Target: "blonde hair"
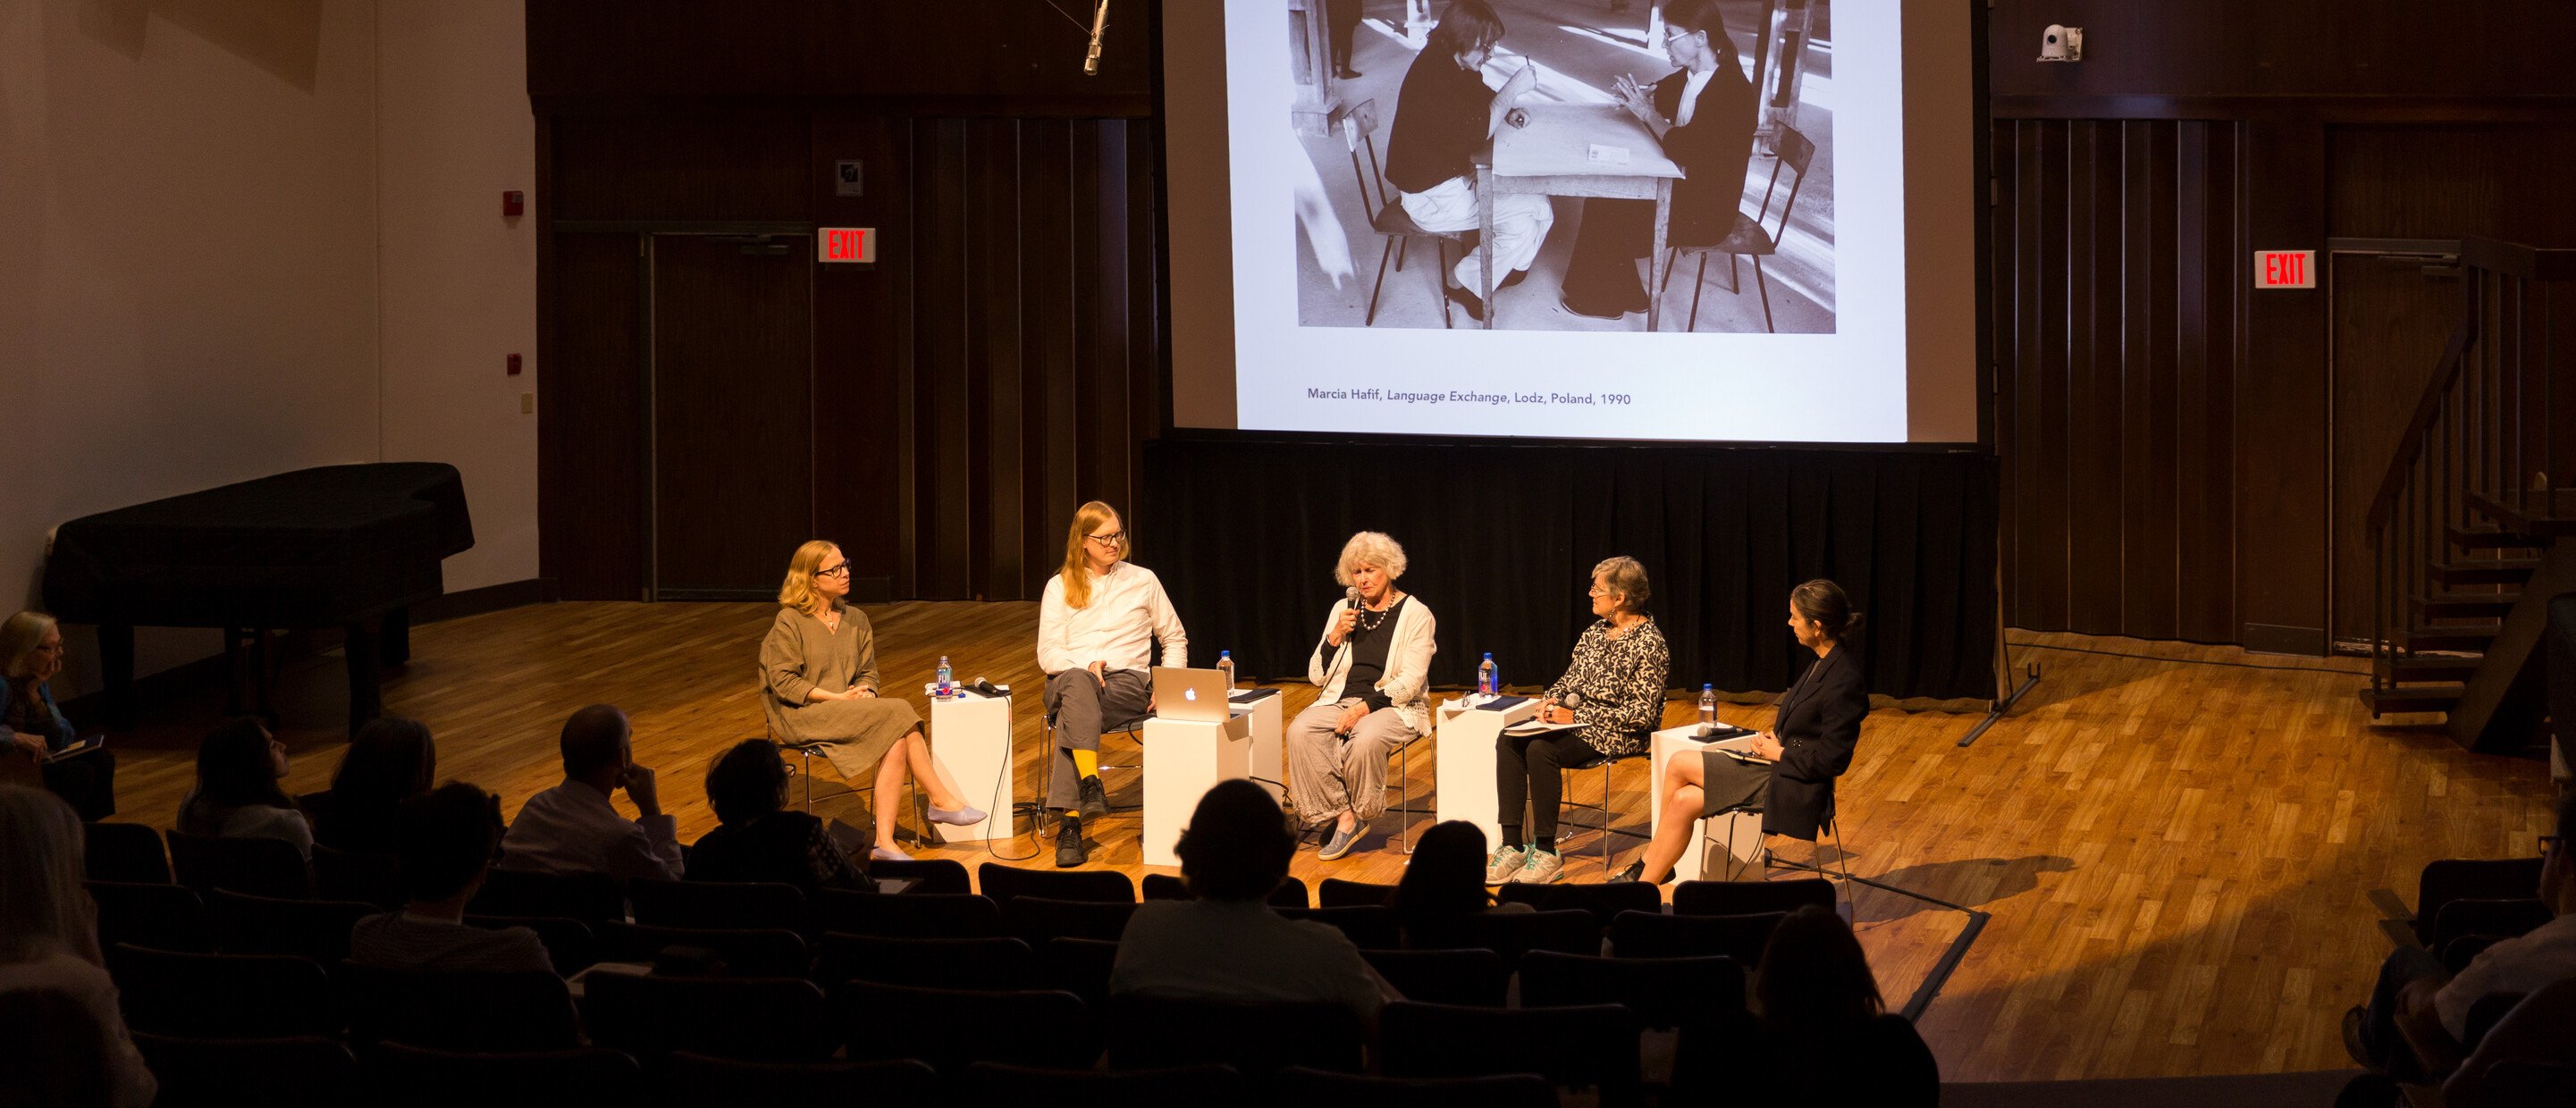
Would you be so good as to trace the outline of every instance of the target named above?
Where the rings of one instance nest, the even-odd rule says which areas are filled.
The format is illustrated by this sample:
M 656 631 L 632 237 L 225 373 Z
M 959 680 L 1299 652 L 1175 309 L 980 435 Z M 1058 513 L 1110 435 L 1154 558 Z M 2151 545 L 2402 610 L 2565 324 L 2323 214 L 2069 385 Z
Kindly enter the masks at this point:
M 1347 587 L 1353 586 L 1356 568 L 1366 565 L 1374 565 L 1384 570 L 1390 581 L 1401 577 L 1407 569 L 1407 558 L 1401 545 L 1383 532 L 1364 531 L 1355 534 L 1346 542 L 1335 568 L 1335 582 Z
M 1085 608 L 1091 598 L 1092 581 L 1085 550 L 1089 535 L 1102 524 L 1114 521 L 1122 521 L 1122 533 L 1118 543 L 1117 557 L 1124 560 L 1132 551 L 1132 539 L 1123 533 L 1123 518 L 1108 504 L 1094 500 L 1078 508 L 1069 530 L 1064 561 L 1059 573 L 1068 606 L 1075 609 Z
M 89 899 L 81 883 L 85 867 L 83 833 L 79 818 L 66 803 L 48 791 L 18 786 L 0 786 L 0 965 L 22 963 L 57 953 L 70 953 L 95 963 L 99 961 L 96 936 L 87 907 Z
M 38 647 L 45 633 L 56 627 L 56 619 L 49 614 L 29 610 L 17 612 L 0 623 L 0 676 L 14 679 L 28 675 L 25 665 L 28 658 Z
M 817 539 L 807 541 L 798 548 L 792 558 L 778 597 L 781 606 L 819 617 L 829 603 L 829 599 L 815 588 L 816 573 L 828 556 L 841 552 L 833 542 Z
M 1615 556 L 1598 563 L 1592 570 L 1592 577 L 1599 579 L 1607 591 L 1621 596 L 1621 607 L 1632 613 L 1642 613 L 1650 594 L 1648 575 L 1641 563 L 1629 556 Z

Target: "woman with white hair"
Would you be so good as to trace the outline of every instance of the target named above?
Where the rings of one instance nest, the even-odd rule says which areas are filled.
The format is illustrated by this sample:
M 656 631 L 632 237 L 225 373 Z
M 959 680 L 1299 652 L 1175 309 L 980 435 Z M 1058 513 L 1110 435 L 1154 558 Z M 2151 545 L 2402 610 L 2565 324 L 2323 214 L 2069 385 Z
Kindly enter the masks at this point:
M 53 1036 L 97 1034 L 96 1051 L 12 1056 L 10 1066 L 32 1068 L 103 1063 L 103 1072 L 53 1074 L 59 1081 L 33 1083 L 106 1094 L 93 1100 L 124 1108 L 141 1108 L 153 1102 L 158 1084 L 132 1043 L 120 1013 L 117 992 L 103 964 L 94 922 L 95 904 L 83 887 L 84 837 L 79 818 L 65 802 L 50 793 L 16 786 L 0 786 L 0 993 L 48 992 L 72 1002 L 59 1009 L 67 1016 L 75 1008 L 87 1015 L 87 1029 L 52 1028 Z M 35 1028 L 11 1028 L 12 1045 L 24 1045 Z
M 1393 587 L 1408 565 L 1402 547 L 1382 532 L 1360 532 L 1347 541 L 1335 569 L 1335 580 L 1358 592 L 1357 602 L 1337 601 L 1327 615 L 1323 637 L 1310 659 L 1309 680 L 1323 689 L 1317 700 L 1291 722 L 1286 733 L 1289 795 L 1303 821 L 1326 834 L 1320 858 L 1329 862 L 1348 854 L 1366 824 L 1384 811 L 1387 758 L 1398 746 L 1431 730 L 1427 692 L 1428 667 L 1434 654 L 1436 621 L 1425 604 Z

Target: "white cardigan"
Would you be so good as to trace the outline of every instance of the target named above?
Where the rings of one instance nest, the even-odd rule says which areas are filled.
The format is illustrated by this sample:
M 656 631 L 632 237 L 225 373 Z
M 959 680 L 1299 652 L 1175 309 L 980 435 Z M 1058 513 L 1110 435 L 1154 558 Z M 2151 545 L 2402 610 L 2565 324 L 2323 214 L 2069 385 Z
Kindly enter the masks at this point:
M 1436 651 L 1435 638 L 1436 618 L 1418 596 L 1408 596 L 1393 626 L 1385 671 L 1376 686 L 1418 736 L 1431 733 L 1427 680 L 1428 667 Z M 1348 601 L 1336 601 L 1328 610 L 1323 633 L 1309 664 L 1309 681 L 1323 688 L 1318 703 L 1332 703 L 1344 697 L 1343 686 L 1351 665 L 1353 646 L 1348 638 L 1326 658 L 1327 637 Z

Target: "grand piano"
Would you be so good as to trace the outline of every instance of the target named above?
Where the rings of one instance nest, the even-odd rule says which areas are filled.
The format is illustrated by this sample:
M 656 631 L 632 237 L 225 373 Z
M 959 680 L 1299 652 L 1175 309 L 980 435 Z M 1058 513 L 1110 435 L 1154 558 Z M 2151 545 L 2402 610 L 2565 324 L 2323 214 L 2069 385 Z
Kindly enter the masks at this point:
M 443 463 L 374 463 L 299 470 L 74 519 L 58 527 L 46 562 L 43 591 L 48 610 L 62 621 L 97 625 L 109 727 L 133 726 L 134 627 L 220 627 L 238 666 L 243 645 L 256 643 L 261 658 L 260 707 L 265 708 L 265 647 L 270 630 L 341 627 L 345 632 L 351 730 L 381 713 L 380 667 L 408 660 L 409 608 L 443 594 L 442 559 L 474 545 L 459 472 Z

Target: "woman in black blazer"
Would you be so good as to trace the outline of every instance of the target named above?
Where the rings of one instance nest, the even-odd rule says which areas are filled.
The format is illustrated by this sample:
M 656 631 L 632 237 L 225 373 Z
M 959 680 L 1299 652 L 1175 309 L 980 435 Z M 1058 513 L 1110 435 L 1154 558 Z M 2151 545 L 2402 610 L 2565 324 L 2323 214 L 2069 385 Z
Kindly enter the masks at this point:
M 1749 799 L 1757 784 L 1762 794 L 1763 832 L 1813 842 L 1834 811 L 1834 780 L 1849 768 L 1868 701 L 1858 657 L 1844 644 L 1864 623 L 1839 585 L 1819 578 L 1798 586 L 1791 594 L 1788 623 L 1800 645 L 1815 652 L 1817 659 L 1777 702 L 1773 729 L 1753 736 L 1750 753 L 1773 764 L 1744 763 L 1717 749 L 1678 752 L 1668 761 L 1664 781 L 1664 818 L 1644 856 L 1612 881 L 1671 881 L 1674 864 L 1688 846 L 1695 820 L 1737 807 Z

